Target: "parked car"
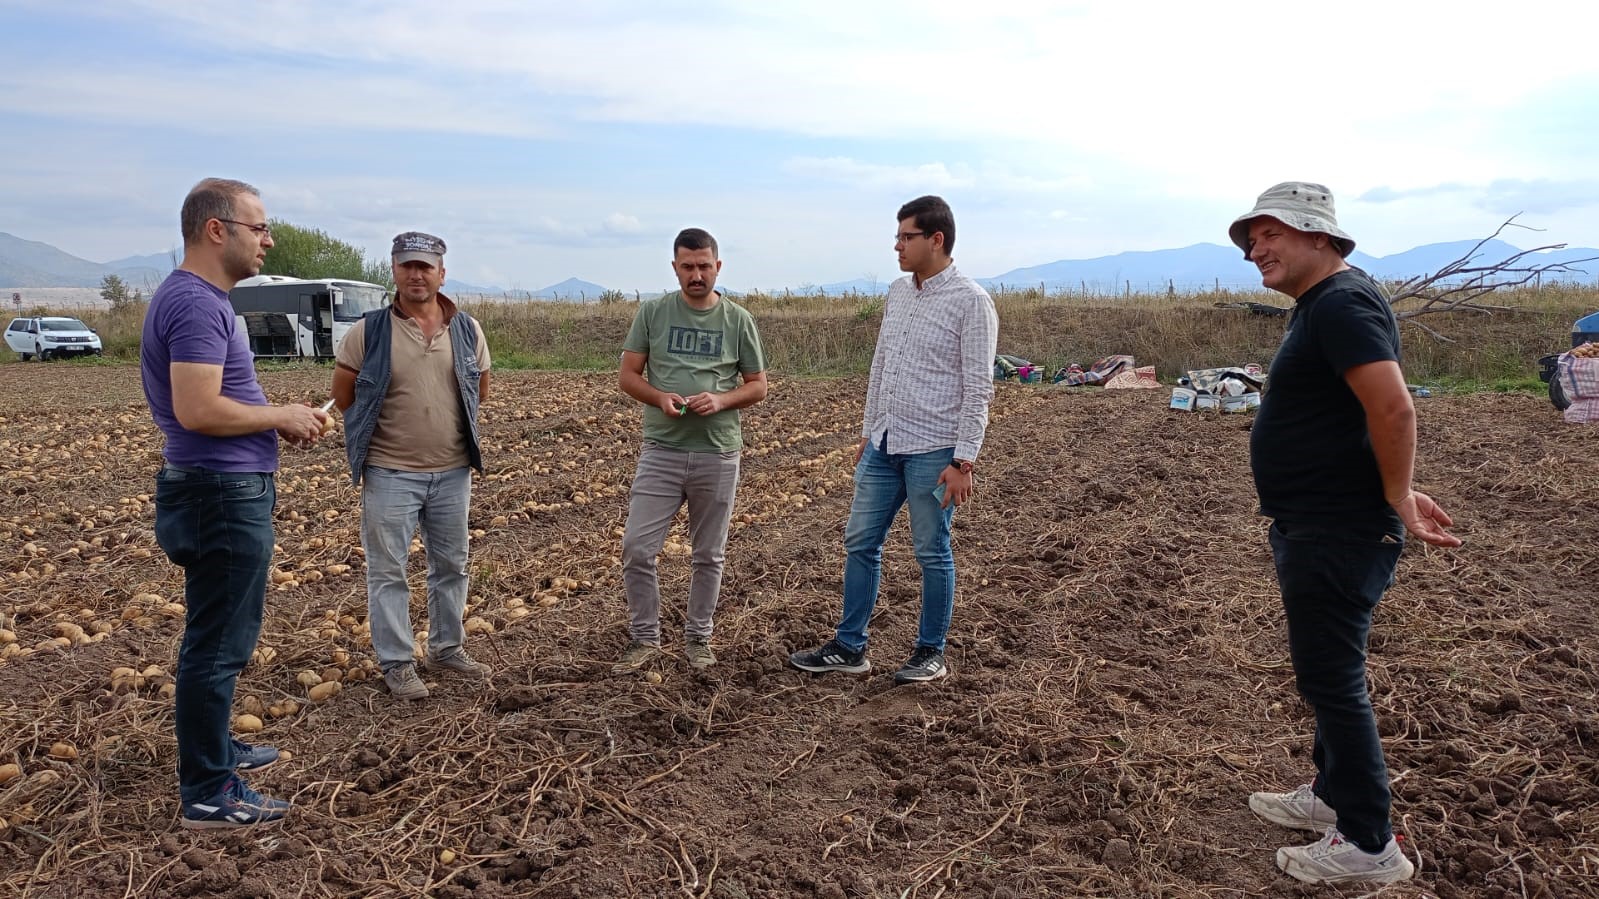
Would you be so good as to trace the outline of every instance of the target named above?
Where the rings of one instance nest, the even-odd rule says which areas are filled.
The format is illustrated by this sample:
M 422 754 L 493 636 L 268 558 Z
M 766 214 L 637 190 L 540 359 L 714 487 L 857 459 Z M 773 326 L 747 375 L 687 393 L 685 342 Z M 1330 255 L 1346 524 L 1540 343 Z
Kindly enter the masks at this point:
M 67 317 L 45 316 L 13 319 L 6 329 L 5 336 L 8 347 L 19 354 L 24 362 L 37 356 L 43 362 L 64 356 L 102 354 L 102 343 L 98 334 L 79 319 Z

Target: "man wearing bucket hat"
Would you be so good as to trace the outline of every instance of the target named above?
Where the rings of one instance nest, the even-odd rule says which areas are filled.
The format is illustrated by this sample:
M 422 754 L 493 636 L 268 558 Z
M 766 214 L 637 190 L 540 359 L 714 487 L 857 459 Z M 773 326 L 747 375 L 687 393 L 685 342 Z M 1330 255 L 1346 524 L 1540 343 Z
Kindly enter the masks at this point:
M 392 697 L 405 700 L 425 699 L 430 692 L 417 673 L 410 615 L 411 592 L 405 572 L 412 538 L 420 523 L 427 559 L 427 603 L 429 627 L 425 664 L 429 669 L 486 678 L 491 671 L 466 653 L 463 617 L 468 591 L 468 518 L 472 468 L 483 469 L 478 423 L 478 407 L 487 394 L 491 360 L 481 326 L 443 294 L 445 241 L 433 235 L 412 231 L 394 237 L 391 256 L 396 289 L 393 305 L 367 314 L 351 328 L 338 347 L 331 393 L 345 417 L 346 447 L 352 481 L 361 487 L 363 548 L 366 561 L 371 640 Z
M 1252 811 L 1278 825 L 1324 833 L 1316 844 L 1279 848 L 1276 864 L 1293 878 L 1312 883 L 1401 881 L 1415 872 L 1391 833 L 1388 775 L 1367 688 L 1365 654 L 1373 610 L 1393 579 L 1406 531 L 1427 543 L 1449 547 L 1462 542 L 1445 530 L 1453 521 L 1430 497 L 1411 488 L 1416 439 L 1415 411 L 1399 364 L 1401 345 L 1395 317 L 1375 282 L 1345 261 L 1356 242 L 1337 225 L 1333 198 L 1326 186 L 1287 181 L 1263 192 L 1252 210 L 1233 221 L 1228 235 L 1260 271 L 1264 285 L 1296 299 L 1286 334 L 1270 366 L 1268 387 L 1251 431 L 1251 461 L 1262 514 L 1273 519 L 1269 536 L 1285 614 L 1297 688 L 1315 713 L 1314 780 L 1288 793 L 1256 792 L 1248 799 Z

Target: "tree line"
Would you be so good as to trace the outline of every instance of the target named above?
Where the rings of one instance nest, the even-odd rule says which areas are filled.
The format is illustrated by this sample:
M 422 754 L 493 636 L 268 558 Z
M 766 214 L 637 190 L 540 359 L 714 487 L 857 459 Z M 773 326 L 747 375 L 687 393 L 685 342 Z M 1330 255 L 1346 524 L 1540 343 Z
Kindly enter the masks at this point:
M 369 258 L 364 251 L 319 229 L 300 227 L 278 219 L 269 219 L 274 247 L 267 253 L 260 274 L 309 279 L 338 279 L 369 282 L 393 290 L 393 277 L 390 259 L 383 256 Z M 132 288 L 117 274 L 108 274 L 101 280 L 100 295 L 113 311 L 141 307 L 146 300 L 142 290 Z

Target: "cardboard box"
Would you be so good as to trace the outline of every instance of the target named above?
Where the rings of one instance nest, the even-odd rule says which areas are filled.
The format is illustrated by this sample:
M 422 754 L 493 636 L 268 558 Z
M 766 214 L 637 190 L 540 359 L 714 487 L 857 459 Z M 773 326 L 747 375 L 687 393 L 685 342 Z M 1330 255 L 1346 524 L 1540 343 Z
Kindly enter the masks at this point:
M 1261 397 L 1260 393 L 1246 393 L 1241 395 L 1223 397 L 1220 401 L 1220 412 L 1225 413 L 1245 413 L 1252 412 L 1259 407 Z

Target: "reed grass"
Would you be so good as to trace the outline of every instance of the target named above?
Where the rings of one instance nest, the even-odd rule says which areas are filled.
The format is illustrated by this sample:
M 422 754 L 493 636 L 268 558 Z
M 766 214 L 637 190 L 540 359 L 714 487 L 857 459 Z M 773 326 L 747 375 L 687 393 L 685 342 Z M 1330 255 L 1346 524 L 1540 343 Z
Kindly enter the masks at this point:
M 1131 354 L 1140 365 L 1155 365 L 1160 379 L 1170 381 L 1189 369 L 1251 362 L 1270 363 L 1287 319 L 1216 306 L 1220 303 L 1257 302 L 1286 307 L 1288 298 L 1275 294 L 1229 291 L 1104 297 L 1049 293 L 1034 289 L 997 291 L 995 298 L 1000 320 L 1000 351 L 1055 369 L 1076 362 L 1086 365 L 1111 354 Z M 1407 377 L 1413 382 L 1438 384 L 1458 389 L 1540 389 L 1535 376 L 1537 357 L 1569 348 L 1571 324 L 1599 307 L 1599 288 L 1556 285 L 1500 291 L 1490 301 L 1511 308 L 1491 314 L 1451 313 L 1424 316 L 1423 321 L 1446 339 L 1432 336 L 1413 324 L 1401 324 Z M 638 302 L 575 304 L 478 298 L 463 304 L 483 325 L 497 367 L 504 369 L 613 370 Z M 881 317 L 883 297 L 859 295 L 842 297 L 750 294 L 736 299 L 756 316 L 771 371 L 791 378 L 862 374 L 869 366 Z M 100 332 L 107 358 L 136 359 L 144 310 L 129 310 L 70 310 Z

